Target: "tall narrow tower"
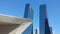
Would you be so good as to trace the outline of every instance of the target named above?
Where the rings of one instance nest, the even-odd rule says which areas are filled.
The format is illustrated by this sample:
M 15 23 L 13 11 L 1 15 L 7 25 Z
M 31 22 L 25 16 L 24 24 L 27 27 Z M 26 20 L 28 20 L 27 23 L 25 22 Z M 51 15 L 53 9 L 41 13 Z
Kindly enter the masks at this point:
M 33 10 L 31 6 L 29 5 L 31 4 L 26 4 L 25 8 L 24 17 L 25 18 L 33 19 Z
M 31 4 L 26 4 L 25 8 L 24 17 L 25 18 L 32 19 L 33 21 L 33 11 L 31 6 L 29 5 Z M 33 34 L 33 24 L 34 23 L 30 24 L 28 28 L 26 28 L 26 30 L 21 34 Z
M 38 27 L 35 31 L 35 34 L 39 34 L 39 28 Z
M 50 33 L 53 34 L 52 27 L 50 27 Z
M 50 34 L 50 30 L 48 22 L 47 13 L 46 8 L 46 4 L 40 5 L 40 9 L 39 7 L 40 11 L 39 14 L 39 18 L 40 28 L 39 26 L 40 30 L 40 34 Z

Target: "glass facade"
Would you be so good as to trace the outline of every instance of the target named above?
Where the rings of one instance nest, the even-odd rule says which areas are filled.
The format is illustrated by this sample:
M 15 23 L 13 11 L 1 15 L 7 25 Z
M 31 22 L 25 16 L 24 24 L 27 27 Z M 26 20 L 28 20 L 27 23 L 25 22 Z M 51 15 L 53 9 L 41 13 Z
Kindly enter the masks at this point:
M 48 22 L 48 19 L 46 17 L 45 22 L 45 34 L 51 34 L 50 29 Z
M 50 27 L 50 33 L 53 34 L 52 29 L 52 27 Z
M 29 5 L 31 4 L 26 4 L 25 9 L 24 18 L 34 19 L 33 18 L 33 11 L 31 6 Z
M 35 31 L 35 34 L 37 34 L 37 28 Z
M 39 17 L 39 22 L 40 34 L 50 34 L 49 24 L 48 23 L 46 10 L 46 4 L 40 5 L 40 6 L 39 10 L 40 8 Z
M 25 8 L 24 17 L 25 18 L 33 19 L 33 11 L 30 5 L 31 4 L 26 4 Z M 22 33 L 23 34 L 33 34 L 33 23 Z

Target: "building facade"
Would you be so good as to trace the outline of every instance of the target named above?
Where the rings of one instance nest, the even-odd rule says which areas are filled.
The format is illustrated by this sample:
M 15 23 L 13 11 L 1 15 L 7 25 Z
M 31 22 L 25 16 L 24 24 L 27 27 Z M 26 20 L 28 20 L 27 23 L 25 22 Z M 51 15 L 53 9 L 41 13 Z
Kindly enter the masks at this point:
M 24 17 L 25 18 L 32 19 L 33 21 L 33 11 L 30 5 L 31 4 L 26 4 L 25 8 Z M 33 34 L 33 23 L 22 33 L 23 34 Z
M 39 28 L 38 27 L 35 31 L 35 34 L 39 34 Z
M 39 13 L 39 22 L 40 34 L 50 34 L 50 30 L 48 22 L 47 14 L 46 9 L 46 4 L 42 4 L 44 5 L 40 5 L 39 10 L 40 10 Z
M 52 29 L 52 27 L 50 27 L 50 33 L 53 34 Z

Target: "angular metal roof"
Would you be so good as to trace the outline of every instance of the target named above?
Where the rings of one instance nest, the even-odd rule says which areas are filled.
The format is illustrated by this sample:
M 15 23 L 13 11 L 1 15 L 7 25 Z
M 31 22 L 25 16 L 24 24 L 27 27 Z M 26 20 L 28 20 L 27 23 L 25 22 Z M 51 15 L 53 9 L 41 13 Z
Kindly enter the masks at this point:
M 32 20 L 30 19 L 17 17 L 16 16 L 12 16 L 1 14 L 0 15 L 0 33 L 3 34 L 21 34 L 32 22 Z

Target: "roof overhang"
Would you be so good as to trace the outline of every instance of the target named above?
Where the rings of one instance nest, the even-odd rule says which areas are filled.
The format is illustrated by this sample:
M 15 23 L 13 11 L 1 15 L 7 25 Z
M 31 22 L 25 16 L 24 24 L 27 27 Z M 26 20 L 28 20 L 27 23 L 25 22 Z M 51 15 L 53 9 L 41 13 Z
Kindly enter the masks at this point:
M 1 14 L 0 15 L 0 29 L 1 33 L 0 31 L 1 34 L 6 34 L 4 33 L 9 34 L 21 34 L 31 23 L 32 25 L 32 20 L 31 19 L 23 18 L 12 16 Z

